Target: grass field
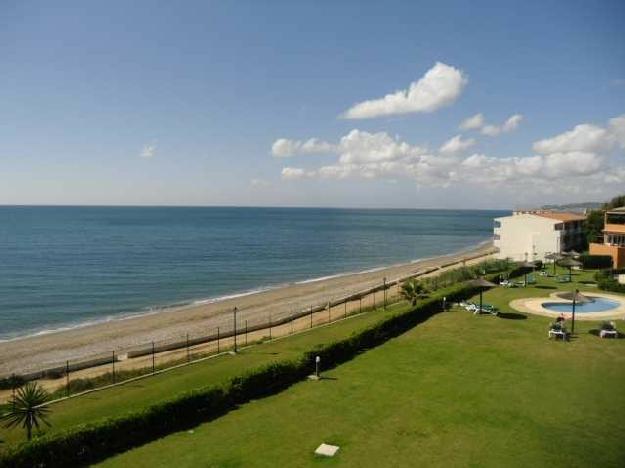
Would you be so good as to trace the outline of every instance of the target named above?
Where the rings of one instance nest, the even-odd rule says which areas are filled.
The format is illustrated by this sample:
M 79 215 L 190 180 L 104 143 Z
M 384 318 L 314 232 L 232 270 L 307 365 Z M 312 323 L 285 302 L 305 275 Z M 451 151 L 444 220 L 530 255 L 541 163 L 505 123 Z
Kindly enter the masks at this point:
M 224 355 L 120 386 L 69 399 L 52 405 L 51 428 L 43 427 L 45 432 L 52 433 L 80 424 L 96 421 L 104 417 L 122 415 L 170 398 L 178 393 L 225 382 L 235 376 L 273 361 L 292 358 L 311 349 L 316 345 L 334 341 L 366 327 L 388 315 L 407 308 L 406 304 L 401 303 L 389 306 L 386 311 L 379 309 L 303 333 L 274 341 L 252 346 L 239 352 L 236 356 Z M 24 431 L 20 428 L 8 430 L 0 425 L 0 440 L 4 441 L 0 448 L 25 440 Z
M 214 421 L 198 426 L 192 431 L 172 435 L 105 461 L 102 466 L 174 466 L 181 467 L 304 466 L 330 465 L 361 466 L 625 466 L 625 438 L 622 433 L 625 414 L 625 340 L 602 340 L 589 332 L 597 322 L 577 322 L 577 337 L 567 343 L 547 341 L 546 334 L 549 318 L 518 314 L 511 319 L 473 315 L 458 308 L 435 316 L 401 336 L 325 374 L 325 379 L 318 382 L 301 382 L 282 393 L 247 404 Z M 485 293 L 484 300 L 508 312 L 508 302 L 517 297 L 547 295 L 555 288 L 593 290 L 583 283 L 556 285 L 552 279 L 538 277 L 538 286 L 521 289 L 498 288 Z M 318 459 L 312 452 L 322 442 L 338 444 L 342 448 L 335 459 Z M 577 274 L 575 280 L 588 280 L 590 274 Z

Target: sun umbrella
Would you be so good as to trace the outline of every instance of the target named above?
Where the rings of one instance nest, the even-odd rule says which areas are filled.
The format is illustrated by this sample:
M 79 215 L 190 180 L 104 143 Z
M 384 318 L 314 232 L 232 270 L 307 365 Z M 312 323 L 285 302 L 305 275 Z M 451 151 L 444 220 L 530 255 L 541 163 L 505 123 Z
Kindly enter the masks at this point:
M 581 256 L 582 255 L 578 252 L 574 250 L 570 250 L 570 251 L 564 253 L 564 255 L 569 256 L 567 257 L 572 257 L 576 258 Z
M 480 297 L 479 312 L 483 311 L 482 310 L 483 298 L 482 299 L 483 289 L 485 288 L 489 288 L 497 286 L 493 283 L 484 279 L 485 278 L 478 278 L 468 282 L 469 285 L 473 287 L 480 288 Z
M 582 294 L 577 289 L 573 292 L 567 292 L 556 294 L 562 299 L 572 301 L 572 324 L 571 333 L 574 333 L 575 317 L 575 312 L 576 304 L 582 304 L 586 303 L 593 302 L 593 300 Z
M 571 269 L 572 271 L 572 267 L 578 267 L 582 266 L 582 263 L 570 257 L 567 257 L 558 262 L 559 265 L 566 267 L 568 267 L 569 271 L 569 281 L 571 281 L 572 274 Z
M 532 270 L 536 267 L 535 263 L 526 261 L 526 262 L 521 263 L 519 266 L 524 269 L 524 285 L 526 288 L 527 284 L 527 273 L 528 269 L 532 269 Z
M 555 276 L 556 272 L 556 261 L 560 260 L 563 258 L 561 254 L 557 253 L 553 252 L 555 253 L 550 253 L 545 255 L 545 259 L 552 260 L 553 264 L 553 273 Z

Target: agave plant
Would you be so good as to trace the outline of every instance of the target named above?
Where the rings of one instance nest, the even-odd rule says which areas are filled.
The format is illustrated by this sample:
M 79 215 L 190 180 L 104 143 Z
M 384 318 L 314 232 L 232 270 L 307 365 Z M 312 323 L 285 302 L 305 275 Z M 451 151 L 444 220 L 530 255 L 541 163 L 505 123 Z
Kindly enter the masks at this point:
M 50 411 L 49 407 L 41 405 L 47 401 L 49 397 L 48 392 L 38 384 L 34 382 L 30 382 L 18 389 L 15 395 L 10 402 L 12 409 L 0 417 L 0 419 L 6 422 L 5 427 L 10 428 L 20 425 L 27 431 L 27 439 L 31 441 L 33 428 L 39 429 L 42 422 L 50 427 L 47 417 Z
M 416 305 L 418 299 L 425 296 L 428 291 L 424 284 L 413 278 L 411 278 L 402 283 L 400 290 L 400 293 L 402 297 L 410 302 L 412 306 Z

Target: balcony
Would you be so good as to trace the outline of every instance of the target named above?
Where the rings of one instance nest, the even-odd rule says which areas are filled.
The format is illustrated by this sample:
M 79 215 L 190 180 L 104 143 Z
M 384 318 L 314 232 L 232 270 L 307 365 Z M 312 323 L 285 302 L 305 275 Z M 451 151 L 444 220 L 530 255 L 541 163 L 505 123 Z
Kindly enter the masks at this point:
M 611 224 L 607 223 L 604 225 L 604 229 L 603 231 L 607 233 L 621 234 L 625 235 L 625 224 Z

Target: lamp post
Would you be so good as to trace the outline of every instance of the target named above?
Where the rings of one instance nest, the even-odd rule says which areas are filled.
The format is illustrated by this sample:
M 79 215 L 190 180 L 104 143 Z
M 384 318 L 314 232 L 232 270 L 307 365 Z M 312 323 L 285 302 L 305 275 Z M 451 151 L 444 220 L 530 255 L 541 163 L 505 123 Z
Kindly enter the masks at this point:
M 315 375 L 318 380 L 319 378 L 319 374 L 320 360 L 321 362 L 320 356 L 316 356 L 315 361 Z

